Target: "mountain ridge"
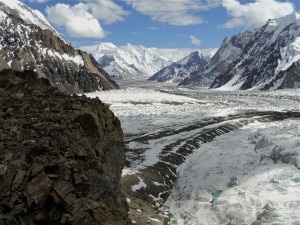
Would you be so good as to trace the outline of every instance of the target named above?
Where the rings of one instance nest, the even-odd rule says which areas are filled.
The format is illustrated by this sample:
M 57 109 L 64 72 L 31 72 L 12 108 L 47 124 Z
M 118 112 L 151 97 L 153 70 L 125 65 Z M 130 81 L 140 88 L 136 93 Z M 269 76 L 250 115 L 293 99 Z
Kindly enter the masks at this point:
M 112 43 L 108 42 L 104 42 L 100 44 L 92 46 L 82 46 L 81 49 L 93 54 L 101 66 L 115 79 L 125 79 L 144 78 L 148 78 L 163 68 L 171 64 L 180 60 L 195 50 L 196 49 L 179 49 L 165 48 L 167 49 L 159 48 L 148 48 L 141 45 L 135 45 L 129 44 L 122 46 L 117 46 Z M 204 50 L 199 50 L 208 58 L 217 50 L 215 49 L 208 49 Z
M 50 80 L 51 84 L 68 93 L 79 93 L 100 90 L 108 90 L 118 88 L 117 84 L 111 80 L 107 72 L 100 68 L 99 64 L 94 60 L 92 56 L 81 50 L 76 50 L 63 39 L 54 28 L 50 25 L 42 14 L 36 10 L 32 10 L 24 4 L 16 0 L 10 1 L 1 0 L 0 3 L 0 54 L 1 62 L 0 69 L 9 68 L 19 71 L 24 70 L 35 70 L 41 77 L 45 77 Z
M 277 19 L 270 19 L 265 25 L 260 28 L 249 42 L 245 48 L 245 52 L 241 56 L 238 61 L 232 64 L 230 69 L 224 75 L 217 78 L 212 85 L 212 88 L 229 89 L 233 90 L 238 89 L 244 90 L 248 89 L 255 90 L 273 90 L 287 88 L 300 88 L 300 79 L 298 73 L 300 62 L 300 18 L 299 14 L 294 13 Z
M 193 71 L 190 76 L 183 80 L 179 85 L 180 86 L 188 87 L 199 86 L 209 86 L 214 82 L 215 78 L 221 75 L 227 70 L 231 63 L 238 59 L 249 39 L 254 35 L 254 31 L 245 31 L 231 37 L 225 37 L 220 47 L 212 57 L 208 64 L 198 70 Z
M 204 56 L 202 55 L 200 51 L 196 51 L 191 53 L 187 56 L 177 62 L 173 63 L 169 66 L 165 67 L 153 75 L 149 78 L 148 79 L 149 81 L 166 82 L 179 83 L 187 77 L 189 76 L 189 74 L 197 70 L 198 70 L 208 63 Z
M 300 27 L 300 14 L 295 13 L 276 19 L 271 19 L 263 26 L 250 31 L 245 31 L 229 38 L 225 38 L 221 46 L 208 64 L 204 66 L 206 68 L 194 72 L 179 84 L 179 86 L 188 87 L 204 86 L 221 90 L 227 90 L 231 91 L 238 90 L 274 90 L 288 88 L 299 88 L 300 86 Z

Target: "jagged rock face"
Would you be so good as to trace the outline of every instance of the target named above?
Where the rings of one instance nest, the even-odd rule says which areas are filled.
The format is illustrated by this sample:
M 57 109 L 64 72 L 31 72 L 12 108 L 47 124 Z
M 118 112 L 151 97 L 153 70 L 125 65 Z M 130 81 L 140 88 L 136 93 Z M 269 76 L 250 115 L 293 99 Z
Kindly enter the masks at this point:
M 300 45 L 300 19 L 299 15 L 293 14 L 274 20 L 269 20 L 267 24 L 258 30 L 255 34 L 249 41 L 245 48 L 243 53 L 238 60 L 233 63 L 225 73 L 216 78 L 212 86 L 214 89 L 219 87 L 232 90 L 240 89 L 242 90 L 249 89 L 272 90 L 284 88 L 296 88 L 300 87 L 299 67 Z
M 193 71 L 188 77 L 179 84 L 179 86 L 185 86 L 189 87 L 198 86 L 210 86 L 213 82 L 216 77 L 220 76 L 225 73 L 230 65 L 235 61 L 236 61 L 243 51 L 245 46 L 255 33 L 254 31 L 246 31 L 239 34 L 235 35 L 230 38 L 225 38 L 222 44 L 218 50 L 211 59 L 209 63 L 203 67 L 199 67 L 198 70 Z
M 6 3 L 0 0 L 0 55 L 9 66 L 15 70 L 36 70 L 40 75 L 49 79 L 52 84 L 69 93 L 85 92 L 89 92 L 97 90 L 108 90 L 117 88 L 117 85 L 110 79 L 108 74 L 102 70 L 94 58 L 85 52 L 76 50 L 63 39 L 58 34 L 47 22 L 41 15 L 15 0 L 12 0 L 12 3 Z M 26 13 L 21 14 L 24 10 Z
M 203 55 L 198 51 L 194 52 L 192 52 L 192 53 L 181 60 L 166 67 L 156 73 L 147 80 L 161 82 L 168 82 L 179 83 L 191 74 L 192 72 L 197 71 L 204 66 L 207 62 Z
M 98 99 L 91 99 L 84 97 L 66 95 L 56 89 L 45 79 L 37 79 L 37 74 L 29 71 L 15 73 L 11 71 L 5 70 L 0 73 L 0 163 L 0 224 L 46 224 L 67 224 L 80 225 L 101 224 L 105 225 L 112 224 L 121 225 L 128 224 L 127 214 L 128 208 L 126 201 L 120 189 L 121 171 L 125 163 L 123 136 L 119 121 L 108 108 Z

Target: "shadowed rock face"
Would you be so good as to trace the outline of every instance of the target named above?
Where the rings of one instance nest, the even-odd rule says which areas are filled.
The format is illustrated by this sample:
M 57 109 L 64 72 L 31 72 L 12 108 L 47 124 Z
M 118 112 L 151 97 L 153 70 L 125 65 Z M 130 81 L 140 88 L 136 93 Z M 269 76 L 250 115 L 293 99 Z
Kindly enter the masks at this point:
M 255 33 L 255 31 L 245 31 L 240 33 L 229 38 L 225 38 L 222 44 L 218 50 L 211 59 L 209 63 L 199 68 L 191 73 L 190 76 L 183 80 L 178 86 L 185 86 L 189 87 L 198 86 L 210 86 L 218 76 L 220 76 L 226 72 L 229 67 L 234 61 L 238 59 L 243 52 L 244 48 L 248 42 L 253 36 Z
M 0 210 L 0 224 L 74 224 L 78 225 L 103 224 L 124 225 L 129 223 L 127 217 L 128 206 L 120 188 L 121 171 L 124 165 L 125 158 L 124 153 L 123 135 L 119 121 L 108 108 L 98 99 L 92 99 L 77 96 L 71 97 L 60 92 L 45 79 L 37 79 L 37 74 L 31 71 L 19 72 L 5 70 L 0 73 Z
M 248 42 L 239 58 L 230 65 L 227 70 L 216 78 L 211 86 L 213 88 L 219 88 L 228 83 L 232 86 L 236 86 L 241 90 L 253 89 L 264 90 L 272 90 L 290 88 L 300 88 L 299 67 L 299 54 L 298 41 L 300 34 L 300 20 L 297 14 L 292 14 L 276 19 L 269 20 L 264 26 L 258 29 L 254 35 Z
M 51 27 L 45 29 L 35 24 L 31 24 L 23 20 L 23 19 L 16 10 L 11 9 L 4 4 L 0 2 L 0 11 L 4 12 L 8 17 L 0 21 L 0 69 L 6 68 L 1 61 L 5 61 L 14 70 L 34 70 L 42 77 L 46 77 L 52 84 L 60 89 L 69 93 L 89 92 L 99 90 L 108 90 L 118 88 L 117 84 L 111 80 L 108 74 L 103 70 L 92 56 L 85 52 L 75 49 L 55 32 Z M 33 11 L 29 7 L 23 6 L 29 13 Z

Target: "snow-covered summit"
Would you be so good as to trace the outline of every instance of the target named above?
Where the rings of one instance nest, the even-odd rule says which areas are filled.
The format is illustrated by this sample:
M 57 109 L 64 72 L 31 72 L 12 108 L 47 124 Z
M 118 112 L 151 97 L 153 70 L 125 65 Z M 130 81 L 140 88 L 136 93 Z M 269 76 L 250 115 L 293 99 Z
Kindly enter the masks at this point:
M 141 45 L 135 45 L 129 44 L 122 46 L 117 46 L 112 43 L 105 42 L 98 45 L 81 47 L 81 49 L 90 53 L 94 55 L 94 56 L 102 67 L 107 71 L 116 79 L 126 79 L 139 78 L 143 77 L 147 78 L 154 74 L 163 68 L 171 64 L 180 60 L 195 50 L 196 49 L 177 49 L 149 48 L 145 47 Z M 214 49 L 210 49 L 206 50 L 202 50 L 206 57 L 209 57 L 213 54 L 211 53 L 217 51 Z
M 13 15 L 18 17 L 28 24 L 33 24 L 38 26 L 43 29 L 49 29 L 53 31 L 55 30 L 40 11 L 31 9 L 21 2 L 17 0 L 0 0 L 0 13 L 1 11 L 0 17 L 0 21 L 6 18 L 8 13 L 9 14 L 13 14 Z
M 56 86 L 62 90 L 70 93 L 85 92 L 99 90 L 116 88 L 116 84 L 111 81 L 107 73 L 100 68 L 95 59 L 85 52 L 76 50 L 66 42 L 39 11 L 31 9 L 19 1 L 15 0 L 0 0 L 0 70 L 5 69 L 11 69 L 19 71 L 26 70 L 35 70 L 40 76 L 48 78 L 52 85 Z
M 147 80 L 162 82 L 169 82 L 178 83 L 185 79 L 188 76 L 193 72 L 197 70 L 199 70 L 204 67 L 203 66 L 207 64 L 207 61 L 200 51 L 196 51 L 191 53 L 190 54 L 179 61 L 172 64 L 164 68 L 156 73 Z
M 278 29 L 279 26 L 284 27 L 285 27 L 290 24 L 297 22 L 299 23 L 300 21 L 300 14 L 297 13 L 293 13 L 276 19 L 271 19 L 267 22 L 266 27 L 269 28 L 270 28 L 270 30 Z
M 300 15 L 295 13 L 276 19 L 269 20 L 264 26 L 257 30 L 254 36 L 249 41 L 239 59 L 232 63 L 227 71 L 216 78 L 212 86 L 215 88 L 220 88 L 224 90 L 249 89 L 258 89 L 263 90 L 289 88 L 300 88 L 300 82 L 299 72 L 300 62 Z
M 238 59 L 238 58 L 242 53 L 244 48 L 248 42 L 253 36 L 256 33 L 253 31 L 245 31 L 231 37 L 226 37 L 220 47 L 213 56 L 209 62 L 204 68 L 200 66 L 198 70 L 193 71 L 190 75 L 179 84 L 179 86 L 210 86 L 216 77 L 217 77 L 224 73 L 233 62 Z
M 300 15 L 295 13 L 276 19 L 270 19 L 263 27 L 250 31 L 246 31 L 228 38 L 225 38 L 221 46 L 204 70 L 194 72 L 182 82 L 178 85 L 183 86 L 209 86 L 212 88 L 217 88 L 222 90 L 257 89 L 263 90 L 289 88 L 300 88 L 300 82 Z

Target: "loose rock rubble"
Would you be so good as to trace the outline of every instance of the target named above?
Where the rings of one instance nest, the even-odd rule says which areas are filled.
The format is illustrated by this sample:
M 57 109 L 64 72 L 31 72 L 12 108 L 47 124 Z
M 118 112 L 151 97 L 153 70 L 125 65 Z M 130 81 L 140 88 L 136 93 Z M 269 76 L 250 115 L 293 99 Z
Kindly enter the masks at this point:
M 104 224 L 122 225 L 129 224 L 128 215 L 128 206 L 120 188 L 121 171 L 125 163 L 123 136 L 119 121 L 108 108 L 98 99 L 90 99 L 84 96 L 68 96 L 51 86 L 47 79 L 37 79 L 37 74 L 31 71 L 19 72 L 5 70 L 0 73 L 0 195 L 0 225 L 37 224 L 72 224 L 77 225 Z

